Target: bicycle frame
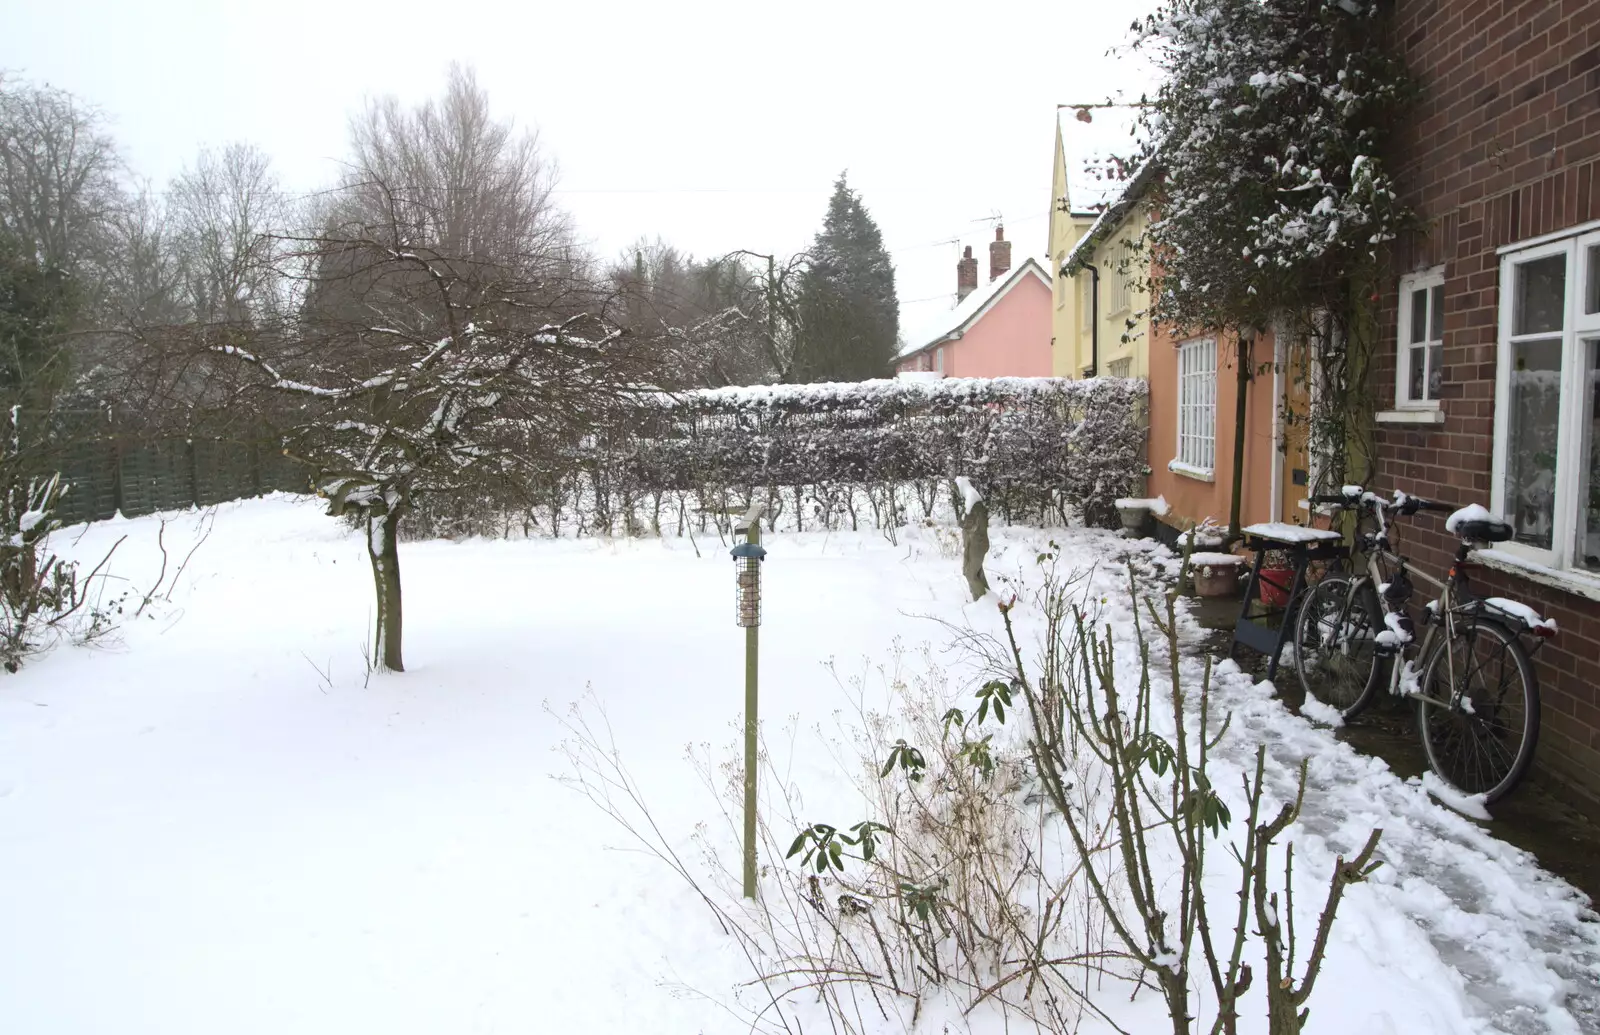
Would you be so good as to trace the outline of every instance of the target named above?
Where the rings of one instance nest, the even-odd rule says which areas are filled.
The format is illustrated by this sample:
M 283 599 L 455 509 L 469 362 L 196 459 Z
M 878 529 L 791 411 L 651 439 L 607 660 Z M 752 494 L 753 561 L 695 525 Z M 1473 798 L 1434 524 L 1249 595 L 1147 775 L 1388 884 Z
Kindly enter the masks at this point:
M 1464 588 L 1465 577 L 1460 570 L 1469 552 L 1469 544 L 1462 542 L 1446 578 L 1441 580 L 1423 571 L 1410 569 L 1407 560 L 1390 548 L 1384 501 L 1375 498 L 1369 501 L 1378 525 L 1376 533 L 1364 536 L 1356 532 L 1357 549 L 1366 559 L 1366 574 L 1354 573 L 1340 619 L 1355 605 L 1357 596 L 1365 586 L 1372 585 L 1382 616 L 1406 615 L 1405 603 L 1393 608 L 1383 588 L 1385 584 L 1385 562 L 1394 565 L 1396 579 L 1415 576 L 1438 591 L 1438 598 L 1424 608 L 1430 613 L 1421 642 L 1417 643 L 1415 638 L 1397 643 L 1393 656 L 1396 660 L 1389 673 L 1389 693 L 1409 697 L 1452 710 L 1459 709 L 1464 685 L 1456 679 L 1454 655 L 1447 653 L 1449 685 L 1454 689 L 1450 701 L 1439 700 L 1422 692 L 1420 686 L 1406 691 L 1401 685 L 1407 668 L 1415 665 L 1418 680 L 1442 628 L 1445 643 L 1451 642 L 1455 635 L 1460 605 L 1457 600 Z M 1385 619 L 1385 629 L 1392 631 Z

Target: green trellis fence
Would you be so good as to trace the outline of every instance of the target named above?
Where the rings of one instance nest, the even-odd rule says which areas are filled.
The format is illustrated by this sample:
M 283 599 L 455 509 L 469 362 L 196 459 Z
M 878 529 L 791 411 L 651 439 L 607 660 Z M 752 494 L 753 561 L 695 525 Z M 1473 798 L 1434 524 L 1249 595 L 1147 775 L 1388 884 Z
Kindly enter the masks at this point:
M 306 492 L 308 485 L 306 471 L 269 445 L 256 442 L 196 438 L 151 440 L 112 435 L 80 435 L 66 435 L 53 464 L 69 487 L 58 508 L 58 518 L 66 524 L 107 519 L 118 513 L 128 517 L 198 505 L 203 506 L 259 495 L 276 490 Z

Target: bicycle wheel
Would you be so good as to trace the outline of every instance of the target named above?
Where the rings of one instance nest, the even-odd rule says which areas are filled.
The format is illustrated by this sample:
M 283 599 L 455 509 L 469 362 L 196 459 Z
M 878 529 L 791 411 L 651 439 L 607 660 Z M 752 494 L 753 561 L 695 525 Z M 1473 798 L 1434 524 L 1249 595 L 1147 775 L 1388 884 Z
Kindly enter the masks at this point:
M 1349 576 L 1334 575 L 1322 578 L 1303 598 L 1295 630 L 1295 666 L 1306 695 L 1338 710 L 1344 718 L 1352 717 L 1369 704 L 1378 686 L 1381 665 L 1374 638 L 1381 627 L 1376 596 L 1369 582 L 1354 583 Z
M 1466 794 L 1482 794 L 1489 803 L 1507 794 L 1523 778 L 1532 760 L 1540 725 L 1540 706 L 1536 679 L 1527 653 L 1515 636 L 1496 622 L 1467 618 L 1454 637 L 1431 652 L 1419 683 L 1423 694 L 1438 701 L 1453 701 L 1458 688 L 1464 703 L 1453 709 L 1418 698 L 1418 724 L 1429 765 L 1435 774 Z

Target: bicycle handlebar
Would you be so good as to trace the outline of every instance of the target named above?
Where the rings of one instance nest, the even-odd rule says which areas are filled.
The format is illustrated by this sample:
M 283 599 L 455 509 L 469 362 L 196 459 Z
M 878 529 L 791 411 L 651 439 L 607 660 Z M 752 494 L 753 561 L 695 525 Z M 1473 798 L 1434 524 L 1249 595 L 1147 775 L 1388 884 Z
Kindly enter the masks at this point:
M 1409 515 L 1421 511 L 1448 513 L 1455 511 L 1457 507 L 1451 504 L 1397 492 L 1395 498 L 1386 499 L 1372 492 L 1364 491 L 1358 494 L 1320 494 L 1309 497 L 1308 502 L 1313 505 L 1332 505 L 1347 508 L 1359 506 L 1370 506 L 1403 515 Z

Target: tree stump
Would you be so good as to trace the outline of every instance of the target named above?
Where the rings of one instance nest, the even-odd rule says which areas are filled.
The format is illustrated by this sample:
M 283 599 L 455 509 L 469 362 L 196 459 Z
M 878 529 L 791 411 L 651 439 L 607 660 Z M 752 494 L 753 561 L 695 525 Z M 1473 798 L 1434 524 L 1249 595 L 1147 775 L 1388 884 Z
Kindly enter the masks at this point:
M 963 572 L 974 601 L 979 600 L 990 591 L 983 568 L 983 564 L 989 547 L 987 502 L 981 499 L 969 500 L 961 521 L 963 548 Z

